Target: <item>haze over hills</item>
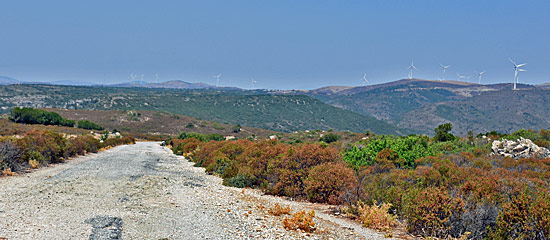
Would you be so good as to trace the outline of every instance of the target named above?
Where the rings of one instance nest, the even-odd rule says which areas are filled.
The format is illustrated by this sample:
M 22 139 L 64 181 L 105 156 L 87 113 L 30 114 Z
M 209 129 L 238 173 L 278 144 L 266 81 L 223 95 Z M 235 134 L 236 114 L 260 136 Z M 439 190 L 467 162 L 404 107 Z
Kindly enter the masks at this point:
M 15 106 L 52 107 L 74 109 L 88 109 L 159 110 L 214 121 L 245 125 L 279 131 L 288 131 L 312 129 L 323 129 L 348 130 L 361 132 L 367 129 L 380 133 L 421 134 L 433 134 L 433 129 L 440 124 L 450 122 L 454 127 L 453 132 L 460 135 L 465 135 L 469 129 L 477 133 L 494 130 L 507 133 L 522 128 L 549 128 L 550 110 L 545 106 L 550 104 L 548 84 L 536 85 L 518 84 L 518 91 L 511 91 L 512 84 L 508 83 L 483 85 L 469 82 L 428 80 L 418 79 L 403 79 L 397 81 L 380 84 L 355 87 L 339 86 L 329 86 L 312 90 L 277 91 L 273 90 L 246 90 L 235 88 L 216 88 L 209 84 L 174 81 L 155 83 L 86 87 L 35 85 L 9 85 L 0 90 L 3 111 Z
M 236 87 L 218 87 L 211 85 L 199 82 L 197 83 L 193 83 L 180 80 L 172 80 L 158 83 L 138 82 L 129 82 L 109 85 L 107 86 L 116 87 L 131 87 L 154 88 L 159 88 L 180 89 L 215 89 L 232 90 L 236 90 L 241 89 Z
M 19 83 L 19 81 L 17 79 L 6 76 L 0 76 L 0 85 L 13 84 Z
M 151 110 L 162 111 L 189 116 L 201 119 L 286 132 L 299 130 L 328 129 L 362 132 L 369 129 L 377 133 L 402 133 L 396 127 L 372 117 L 359 114 L 354 112 L 331 106 L 311 97 L 303 95 L 280 95 L 266 94 L 261 91 L 242 91 L 166 89 L 158 88 L 134 88 L 88 87 L 47 85 L 24 85 L 15 85 L 0 86 L 0 112 L 7 112 L 9 108 L 17 106 L 40 108 L 82 109 L 103 110 Z

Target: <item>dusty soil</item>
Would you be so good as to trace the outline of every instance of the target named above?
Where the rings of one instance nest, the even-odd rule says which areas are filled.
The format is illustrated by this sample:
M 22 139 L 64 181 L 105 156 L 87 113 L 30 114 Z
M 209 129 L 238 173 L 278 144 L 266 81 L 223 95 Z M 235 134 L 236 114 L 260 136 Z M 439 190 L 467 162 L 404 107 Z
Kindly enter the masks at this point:
M 289 201 L 278 197 L 263 195 L 259 190 L 241 189 L 223 186 L 220 178 L 205 174 L 204 169 L 195 167 L 182 157 L 173 155 L 169 149 L 152 142 L 139 142 L 134 145 L 121 146 L 99 153 L 73 159 L 67 162 L 17 176 L 0 178 L 0 239 L 224 239 L 386 239 L 382 234 L 362 227 L 356 223 L 329 213 L 329 206 Z M 284 230 L 282 223 L 283 216 L 275 217 L 266 212 L 276 203 L 291 207 L 292 211 L 307 210 L 316 210 L 316 231 L 312 233 Z

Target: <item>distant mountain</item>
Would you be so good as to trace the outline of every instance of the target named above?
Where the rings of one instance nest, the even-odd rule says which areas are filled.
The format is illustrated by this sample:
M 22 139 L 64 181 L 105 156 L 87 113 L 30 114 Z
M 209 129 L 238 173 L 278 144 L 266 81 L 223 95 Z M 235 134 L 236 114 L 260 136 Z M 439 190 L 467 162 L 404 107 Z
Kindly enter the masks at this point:
M 405 129 L 412 133 L 433 134 L 433 129 L 442 123 L 450 122 L 457 126 L 452 131 L 463 136 L 469 130 L 479 131 L 496 130 L 504 132 L 514 131 L 520 128 L 549 128 L 544 117 L 544 104 L 550 105 L 550 101 L 545 97 L 550 91 L 540 91 L 544 89 L 548 89 L 550 85 L 535 86 L 524 84 L 518 84 L 519 91 L 511 91 L 512 83 L 507 83 L 484 85 L 466 82 L 413 79 L 405 79 L 382 84 L 354 87 L 327 87 L 314 90 L 297 92 L 286 92 L 293 94 L 305 94 L 316 98 L 331 105 L 366 115 L 395 124 L 401 129 Z M 507 104 L 510 93 L 517 93 L 534 94 L 539 97 L 528 98 L 534 101 L 527 106 L 538 106 L 535 108 L 524 109 L 528 101 L 520 101 L 524 105 Z M 489 115 L 483 114 L 491 111 L 482 105 L 480 98 L 485 102 L 492 102 L 500 110 Z M 505 116 L 513 112 L 528 113 L 529 117 L 525 115 L 515 116 L 513 119 Z M 493 120 L 492 116 L 499 116 Z M 331 92 L 324 89 L 331 89 Z
M 54 81 L 45 83 L 45 84 L 60 85 L 78 86 L 89 86 L 96 85 L 96 83 L 89 82 L 76 80 L 60 80 L 58 81 Z
M 537 87 L 544 88 L 550 88 L 550 83 L 543 83 L 545 84 L 541 84 L 537 85 Z
M 9 77 L 5 76 L 0 76 L 0 85 L 13 84 L 20 83 L 20 81 L 14 78 Z
M 240 88 L 232 87 L 218 87 L 211 85 L 203 83 L 191 83 L 179 80 L 174 80 L 158 83 L 136 82 L 130 82 L 110 85 L 108 86 L 117 87 L 129 87 L 152 88 L 159 88 L 180 89 L 216 89 L 233 90 L 237 90 Z

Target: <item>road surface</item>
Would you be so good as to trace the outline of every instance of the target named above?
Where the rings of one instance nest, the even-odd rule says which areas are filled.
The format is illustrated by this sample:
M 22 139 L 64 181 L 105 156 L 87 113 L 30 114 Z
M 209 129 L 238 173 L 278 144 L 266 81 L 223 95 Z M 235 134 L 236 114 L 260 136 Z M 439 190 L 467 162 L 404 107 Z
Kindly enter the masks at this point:
M 362 228 L 358 224 L 327 214 L 327 206 L 287 201 L 277 197 L 265 196 L 257 190 L 246 190 L 223 186 L 220 178 L 205 174 L 203 168 L 197 168 L 180 156 L 173 155 L 169 149 L 152 142 L 139 142 L 133 145 L 121 146 L 98 153 L 76 158 L 69 161 L 17 176 L 0 178 L 0 239 L 223 239 L 384 239 L 381 234 Z M 285 230 L 281 223 L 282 218 L 269 215 L 267 211 L 275 202 L 290 206 L 294 210 L 317 209 L 316 221 L 318 230 L 312 234 Z

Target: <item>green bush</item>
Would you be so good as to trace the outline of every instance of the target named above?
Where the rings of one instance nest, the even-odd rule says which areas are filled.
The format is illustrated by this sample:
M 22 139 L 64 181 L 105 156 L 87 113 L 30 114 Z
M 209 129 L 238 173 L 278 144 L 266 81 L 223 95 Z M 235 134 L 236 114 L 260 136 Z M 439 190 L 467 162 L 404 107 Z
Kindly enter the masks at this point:
M 340 137 L 337 134 L 331 133 L 324 135 L 319 139 L 319 141 L 327 143 L 330 143 L 338 141 Z
M 181 139 L 195 138 L 197 139 L 204 142 L 215 141 L 220 141 L 225 140 L 225 137 L 223 135 L 217 134 L 202 134 L 194 132 L 189 132 L 187 133 L 182 133 L 176 138 Z
M 86 120 L 79 120 L 77 123 L 77 127 L 80 128 L 90 130 L 103 130 L 105 129 L 96 123 Z
M 366 146 L 362 147 L 355 145 L 344 153 L 343 159 L 357 169 L 362 166 L 370 166 L 376 163 L 376 157 L 381 150 L 390 149 L 395 153 L 397 153 L 399 158 L 403 160 L 403 167 L 412 168 L 415 166 L 415 160 L 423 157 L 435 155 L 428 141 L 428 137 L 424 136 L 415 136 L 413 135 L 405 137 L 396 137 L 386 135 L 370 140 Z
M 75 121 L 66 119 L 61 117 L 58 113 L 37 109 L 29 108 L 22 108 L 16 107 L 10 110 L 9 119 L 10 120 L 17 123 L 32 124 L 52 125 L 56 125 L 72 127 L 75 125 Z

